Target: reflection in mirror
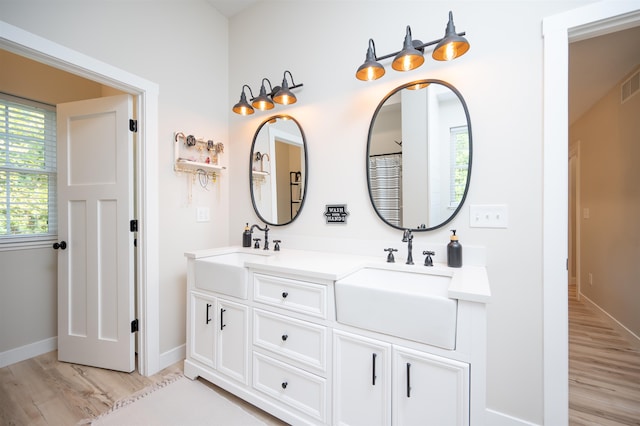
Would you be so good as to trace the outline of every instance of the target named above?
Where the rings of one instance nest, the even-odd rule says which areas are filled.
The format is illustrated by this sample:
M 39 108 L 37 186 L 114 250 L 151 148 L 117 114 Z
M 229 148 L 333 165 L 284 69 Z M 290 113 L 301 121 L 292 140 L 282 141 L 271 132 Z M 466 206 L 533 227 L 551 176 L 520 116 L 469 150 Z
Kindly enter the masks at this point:
M 305 136 L 298 122 L 290 116 L 284 115 L 277 115 L 267 119 L 259 126 L 254 136 L 250 156 L 250 181 L 252 202 L 255 212 L 264 223 L 276 226 L 291 223 L 299 214 L 303 206 L 306 194 L 307 172 L 307 160 Z
M 379 104 L 374 114 L 370 125 L 367 148 L 367 175 L 370 198 L 376 212 L 384 222 L 398 229 L 411 229 L 417 231 L 436 229 L 448 223 L 459 211 L 466 197 L 470 178 L 472 153 L 471 127 L 467 107 L 462 97 L 455 88 L 440 80 L 422 80 L 400 86 L 387 95 Z

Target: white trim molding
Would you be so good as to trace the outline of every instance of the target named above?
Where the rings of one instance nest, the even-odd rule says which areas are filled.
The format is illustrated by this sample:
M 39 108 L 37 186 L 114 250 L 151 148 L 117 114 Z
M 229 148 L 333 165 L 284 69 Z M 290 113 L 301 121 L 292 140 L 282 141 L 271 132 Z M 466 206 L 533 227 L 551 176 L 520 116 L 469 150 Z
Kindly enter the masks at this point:
M 53 351 L 57 349 L 57 337 L 52 337 L 47 339 L 32 343 L 16 348 L 0 353 L 0 368 L 1 368 L 44 354 Z
M 568 236 L 568 75 L 568 57 L 569 43 L 638 25 L 640 21 L 640 10 L 638 1 L 619 1 L 605 0 L 543 19 L 544 66 L 543 113 L 544 126 L 543 159 L 543 308 L 543 381 L 544 425 L 568 425 L 568 336 L 567 245 L 558 240 L 558 236 Z
M 138 369 L 141 375 L 151 375 L 160 370 L 159 337 L 159 249 L 158 182 L 157 178 L 158 150 L 158 107 L 159 85 L 68 48 L 4 22 L 0 20 L 0 48 L 62 70 L 126 92 L 138 97 L 138 116 L 139 120 L 138 143 L 140 154 L 136 165 L 137 183 L 136 193 L 138 210 L 137 214 L 139 222 L 137 262 L 139 266 L 137 274 L 138 308 L 140 327 L 138 338 Z

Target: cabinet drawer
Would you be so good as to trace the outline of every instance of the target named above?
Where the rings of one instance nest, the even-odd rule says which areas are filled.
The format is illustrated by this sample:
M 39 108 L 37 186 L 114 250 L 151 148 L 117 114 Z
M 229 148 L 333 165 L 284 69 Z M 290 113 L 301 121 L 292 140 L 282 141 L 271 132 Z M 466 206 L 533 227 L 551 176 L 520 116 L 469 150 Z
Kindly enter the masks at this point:
M 254 388 L 296 409 L 321 422 L 326 424 L 326 380 L 320 377 L 283 363 L 258 353 L 254 352 L 253 359 L 254 370 L 253 375 L 253 384 Z
M 307 314 L 321 318 L 326 318 L 327 296 L 327 286 L 295 280 L 259 274 L 254 274 L 254 299 L 259 302 L 293 311 Z
M 326 335 L 326 327 L 264 311 L 255 308 L 254 313 L 254 344 L 263 348 L 291 358 L 312 367 L 326 371 L 326 354 L 327 348 Z

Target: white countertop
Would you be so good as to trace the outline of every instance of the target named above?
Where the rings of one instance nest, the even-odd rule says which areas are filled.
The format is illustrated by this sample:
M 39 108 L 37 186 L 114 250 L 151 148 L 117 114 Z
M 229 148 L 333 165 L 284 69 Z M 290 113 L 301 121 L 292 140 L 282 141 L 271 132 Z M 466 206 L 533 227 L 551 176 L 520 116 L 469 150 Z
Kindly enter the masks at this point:
M 232 246 L 221 248 L 186 252 L 185 256 L 190 259 L 197 259 L 234 252 L 241 252 L 253 254 L 263 254 L 264 258 L 253 258 L 245 262 L 245 266 L 256 272 L 275 274 L 282 273 L 301 275 L 314 279 L 337 281 L 362 268 L 368 267 L 416 273 L 444 275 L 453 277 L 448 290 L 448 298 L 484 303 L 489 303 L 491 295 L 488 277 L 485 268 L 480 266 L 464 266 L 460 268 L 452 268 L 440 263 L 434 263 L 434 267 L 426 267 L 419 261 L 413 265 L 407 265 L 399 260 L 395 263 L 386 263 L 384 256 L 376 257 L 315 251 L 283 249 L 279 251 L 245 248 L 237 246 Z

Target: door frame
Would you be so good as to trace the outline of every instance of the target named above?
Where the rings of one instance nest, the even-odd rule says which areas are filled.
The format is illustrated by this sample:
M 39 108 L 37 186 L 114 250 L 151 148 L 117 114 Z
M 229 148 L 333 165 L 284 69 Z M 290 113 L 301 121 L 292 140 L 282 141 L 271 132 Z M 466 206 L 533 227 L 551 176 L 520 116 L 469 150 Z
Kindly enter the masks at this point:
M 637 26 L 640 21 L 640 12 L 637 2 L 602 1 L 555 15 L 543 19 L 543 157 L 543 308 L 543 424 L 568 424 L 568 279 L 566 265 L 567 258 L 568 180 L 568 57 L 569 43 Z
M 135 190 L 136 215 L 139 223 L 136 255 L 137 269 L 136 276 L 137 308 L 139 327 L 137 338 L 138 354 L 138 372 L 146 377 L 160 371 L 159 336 L 159 231 L 157 170 L 158 158 L 157 146 L 158 136 L 158 98 L 159 86 L 154 83 L 4 22 L 0 20 L 0 48 L 47 65 L 96 82 L 113 87 L 136 97 L 137 103 L 138 130 L 137 134 L 139 151 L 136 159 L 135 168 L 136 183 Z

